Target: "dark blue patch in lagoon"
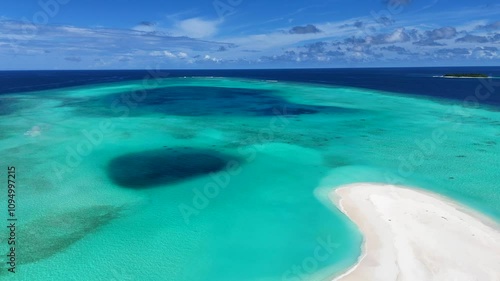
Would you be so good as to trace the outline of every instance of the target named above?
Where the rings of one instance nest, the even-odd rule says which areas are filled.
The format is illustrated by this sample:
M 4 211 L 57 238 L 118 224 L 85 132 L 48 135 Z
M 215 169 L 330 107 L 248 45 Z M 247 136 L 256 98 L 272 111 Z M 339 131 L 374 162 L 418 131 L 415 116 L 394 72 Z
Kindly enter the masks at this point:
M 18 109 L 17 105 L 18 103 L 19 102 L 12 98 L 0 98 L 0 116 L 4 116 L 9 115 L 17 111 Z
M 318 112 L 333 113 L 352 112 L 352 109 L 329 106 L 323 106 L 307 105 L 292 103 L 277 95 L 275 91 L 258 89 L 215 87 L 181 86 L 177 87 L 168 87 L 149 90 L 141 101 L 134 102 L 130 93 L 119 93 L 79 100 L 63 98 L 63 106 L 73 106 L 76 113 L 86 116 L 114 116 L 119 117 L 127 113 L 126 116 L 138 116 L 157 113 L 180 116 L 213 116 L 222 115 L 245 116 L 270 116 L 282 113 L 288 115 L 314 114 Z
M 115 158 L 110 161 L 107 168 L 107 172 L 112 181 L 118 185 L 129 188 L 141 189 L 170 184 L 190 179 L 225 169 L 230 162 L 239 160 L 235 157 L 210 150 L 187 148 L 161 149 L 127 154 Z

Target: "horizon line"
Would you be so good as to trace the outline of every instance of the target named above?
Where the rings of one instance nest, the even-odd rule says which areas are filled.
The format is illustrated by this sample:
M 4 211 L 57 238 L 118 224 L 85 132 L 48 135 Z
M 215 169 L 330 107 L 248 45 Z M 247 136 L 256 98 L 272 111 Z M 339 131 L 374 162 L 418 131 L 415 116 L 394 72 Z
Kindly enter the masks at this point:
M 478 67 L 491 68 L 500 67 L 500 65 L 495 66 L 487 65 L 466 65 L 462 66 L 450 65 L 448 66 L 377 66 L 355 67 L 305 67 L 279 68 L 281 67 L 275 68 L 154 68 L 157 70 L 184 71 L 217 71 L 240 70 L 303 70 L 326 69 L 387 69 L 410 68 L 420 69 L 427 68 L 457 68 Z M 139 68 L 121 69 L 105 68 L 103 69 L 0 69 L 0 72 L 29 71 L 147 71 L 153 68 Z

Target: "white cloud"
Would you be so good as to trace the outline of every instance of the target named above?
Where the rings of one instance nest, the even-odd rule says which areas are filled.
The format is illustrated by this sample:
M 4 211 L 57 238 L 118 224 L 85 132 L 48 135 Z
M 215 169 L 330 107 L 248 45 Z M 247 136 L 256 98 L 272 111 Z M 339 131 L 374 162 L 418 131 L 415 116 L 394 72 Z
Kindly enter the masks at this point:
M 177 56 L 172 53 L 168 51 L 163 51 L 164 55 L 169 58 L 177 58 Z
M 178 58 L 178 56 L 169 51 L 165 50 L 163 51 L 153 51 L 148 54 L 151 56 L 162 57 L 173 58 L 171 59 Z
M 161 51 L 153 51 L 149 53 L 149 55 L 154 56 L 162 56 L 163 55 Z
M 205 55 L 204 60 L 207 61 L 220 62 L 221 60 L 215 57 L 213 57 L 209 55 Z
M 200 18 L 192 18 L 179 21 L 175 24 L 175 28 L 171 31 L 173 35 L 180 36 L 185 36 L 193 38 L 206 38 L 214 36 L 218 30 L 218 26 L 221 22 L 217 20 L 217 21 L 204 20 Z
M 290 34 L 281 30 L 272 30 L 267 33 L 255 34 L 243 37 L 223 38 L 226 41 L 231 42 L 239 46 L 243 46 L 247 49 L 262 50 L 276 49 L 285 47 L 303 42 L 314 40 L 329 40 L 351 36 L 357 32 L 362 34 L 361 30 L 353 27 L 349 28 L 341 28 L 344 26 L 352 22 L 352 20 L 343 20 L 343 21 L 320 23 L 311 23 L 323 32 L 318 33 L 300 34 Z M 284 30 L 288 30 L 292 28 L 291 26 Z
M 152 25 L 138 25 L 134 27 L 133 26 L 132 30 L 141 32 L 150 33 L 157 31 L 156 30 L 156 26 Z
M 403 42 L 408 40 L 408 36 L 405 33 L 405 32 L 404 28 L 399 28 L 396 30 L 386 38 L 386 42 L 388 43 Z

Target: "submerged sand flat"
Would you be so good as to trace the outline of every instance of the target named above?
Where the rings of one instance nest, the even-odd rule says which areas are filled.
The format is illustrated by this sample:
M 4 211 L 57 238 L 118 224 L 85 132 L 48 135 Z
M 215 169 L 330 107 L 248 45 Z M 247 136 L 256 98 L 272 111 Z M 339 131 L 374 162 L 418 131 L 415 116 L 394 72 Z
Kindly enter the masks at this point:
M 357 265 L 335 281 L 379 280 L 383 281 L 404 280 L 500 280 L 500 234 L 498 224 L 476 213 L 431 193 L 389 185 L 373 184 L 352 184 L 338 189 L 331 193 L 331 197 L 342 211 L 357 224 L 365 237 L 364 254 Z

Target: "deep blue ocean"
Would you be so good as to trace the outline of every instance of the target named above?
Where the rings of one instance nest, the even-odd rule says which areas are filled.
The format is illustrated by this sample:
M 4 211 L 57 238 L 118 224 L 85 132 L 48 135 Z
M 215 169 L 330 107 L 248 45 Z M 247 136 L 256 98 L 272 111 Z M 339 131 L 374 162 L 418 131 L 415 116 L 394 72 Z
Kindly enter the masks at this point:
M 491 84 L 491 80 L 484 79 L 482 84 L 478 79 L 446 79 L 435 77 L 448 73 L 482 73 L 494 77 L 500 77 L 500 67 L 429 67 L 424 68 L 377 68 L 313 69 L 277 69 L 255 70 L 153 70 L 154 75 L 160 75 L 164 77 L 201 77 L 205 76 L 251 78 L 257 79 L 312 83 L 355 87 L 408 94 L 462 100 L 474 94 L 481 84 L 484 92 L 487 87 L 500 88 L 500 80 L 496 80 L 497 85 Z M 99 83 L 104 83 L 143 79 L 149 72 L 145 70 L 104 70 L 100 71 L 0 71 L 0 93 L 8 93 L 34 91 L 65 87 L 78 86 Z M 485 99 L 480 100 L 481 104 L 500 105 L 500 90 L 494 91 L 489 90 L 492 95 Z

